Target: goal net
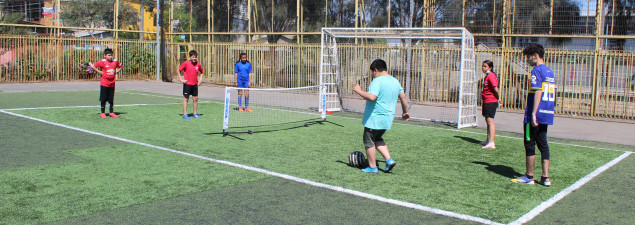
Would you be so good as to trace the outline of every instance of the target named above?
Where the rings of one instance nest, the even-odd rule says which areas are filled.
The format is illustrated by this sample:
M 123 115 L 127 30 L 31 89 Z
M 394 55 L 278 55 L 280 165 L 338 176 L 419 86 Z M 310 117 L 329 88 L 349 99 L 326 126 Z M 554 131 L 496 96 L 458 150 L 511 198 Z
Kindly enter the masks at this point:
M 473 36 L 464 28 L 322 28 L 321 43 L 320 83 L 325 90 L 325 110 L 330 111 L 339 111 L 360 113 L 364 111 L 365 101 L 352 91 L 353 84 L 360 84 L 366 91 L 373 77 L 368 66 L 376 59 L 383 59 L 388 64 L 388 73 L 399 80 L 411 104 L 409 112 L 414 119 L 455 124 L 459 128 L 477 126 L 477 86 L 476 67 Z M 396 115 L 401 116 L 401 107 L 397 107 Z
M 226 87 L 225 94 L 223 129 L 224 134 L 229 128 L 245 128 L 238 131 L 264 130 L 271 129 L 276 125 L 280 125 L 307 122 L 318 120 L 326 118 L 325 112 L 318 109 L 325 107 L 320 105 L 325 103 L 324 95 L 319 92 L 325 90 L 320 88 L 320 85 L 294 88 L 283 88 L 269 89 Z

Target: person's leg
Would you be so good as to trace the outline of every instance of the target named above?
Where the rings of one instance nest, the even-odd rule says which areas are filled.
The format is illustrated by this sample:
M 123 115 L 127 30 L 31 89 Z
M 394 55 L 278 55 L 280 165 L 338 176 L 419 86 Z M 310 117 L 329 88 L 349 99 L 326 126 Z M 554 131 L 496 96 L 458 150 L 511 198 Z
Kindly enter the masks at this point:
M 383 141 L 378 141 L 374 143 L 376 148 L 384 158 L 386 160 L 390 159 L 391 157 L 387 146 L 385 142 Z
M 548 178 L 549 171 L 549 167 L 550 153 L 547 138 L 547 131 L 548 125 L 542 124 L 536 128 L 536 143 L 541 153 L 542 163 L 542 177 Z
M 245 90 L 245 108 L 249 108 L 249 90 Z
M 526 172 L 523 176 L 516 179 L 512 179 L 513 182 L 517 183 L 530 184 L 534 184 L 534 180 L 533 175 L 534 171 L 535 153 L 535 140 L 533 136 L 532 137 L 533 129 L 529 123 L 523 123 L 524 137 L 524 145 L 526 153 Z
M 366 147 L 366 152 L 368 160 L 368 163 L 369 167 L 373 168 L 377 167 L 376 160 L 376 148 L 374 147 Z
M 487 128 L 487 133 L 488 141 L 493 144 L 494 144 L 495 140 L 496 127 L 494 122 L 494 118 L 490 117 L 488 117 L 486 118 Z
M 109 90 L 109 100 L 108 98 L 109 106 L 109 116 L 110 116 L 114 118 L 118 118 L 118 117 L 114 112 L 114 101 L 115 87 L 110 87 Z
M 243 112 L 242 111 L 242 100 L 243 92 L 242 90 L 238 90 L 238 99 L 239 111 Z
M 193 112 L 195 115 L 199 115 L 197 113 L 198 97 L 199 96 L 192 96 L 193 102 Z
M 532 156 L 526 156 L 526 175 L 530 177 L 532 177 L 534 176 L 534 172 L 535 158 L 537 156 L 534 155 Z
M 182 103 L 183 107 L 183 113 L 184 117 L 186 115 L 188 115 L 187 112 L 187 107 L 189 99 L 189 96 L 184 96 Z

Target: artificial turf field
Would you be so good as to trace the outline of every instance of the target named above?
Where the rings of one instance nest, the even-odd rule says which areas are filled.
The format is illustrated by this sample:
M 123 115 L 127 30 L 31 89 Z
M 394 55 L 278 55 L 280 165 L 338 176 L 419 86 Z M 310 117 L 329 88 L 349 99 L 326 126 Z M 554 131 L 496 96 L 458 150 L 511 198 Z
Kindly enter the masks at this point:
M 364 174 L 346 164 L 348 153 L 362 150 L 360 116 L 341 113 L 327 116 L 327 122 L 306 127 L 287 124 L 271 132 L 226 136 L 215 134 L 221 131 L 223 105 L 216 101 L 202 99 L 198 109 L 203 119 L 188 121 L 181 119 L 180 97 L 117 89 L 115 110 L 121 118 L 100 119 L 97 101 L 98 91 L 0 93 L 0 147 L 2 156 L 0 162 L 0 224 L 58 223 L 63 224 L 86 223 L 147 223 L 316 224 L 357 224 L 361 223 L 424 224 L 518 223 L 553 224 L 630 224 L 633 220 L 635 164 L 632 146 L 550 139 L 552 187 L 514 184 L 509 180 L 524 173 L 524 152 L 519 134 L 499 132 L 496 150 L 481 150 L 478 142 L 486 136 L 481 129 L 454 129 L 441 125 L 398 121 L 384 138 L 398 164 L 391 173 Z M 541 171 L 537 162 L 536 175 Z

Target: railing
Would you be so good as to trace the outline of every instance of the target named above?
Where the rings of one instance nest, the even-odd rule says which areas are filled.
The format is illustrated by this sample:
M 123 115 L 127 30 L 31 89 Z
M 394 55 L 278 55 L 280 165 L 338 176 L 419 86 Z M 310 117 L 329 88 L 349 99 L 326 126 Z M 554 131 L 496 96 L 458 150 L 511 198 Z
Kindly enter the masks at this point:
M 0 35 L 0 83 L 76 80 L 99 80 L 98 74 L 89 70 L 86 64 L 102 59 L 105 46 L 113 48 L 116 58 L 125 66 L 117 78 L 126 80 L 143 79 L 156 79 L 156 46 L 154 41 L 126 40 L 108 40 L 27 36 L 10 36 Z M 556 113 L 573 116 L 635 120 L 635 51 L 560 50 L 548 49 L 545 56 L 546 65 L 553 70 L 557 82 Z M 205 72 L 205 82 L 220 85 L 234 85 L 233 69 L 240 52 L 246 52 L 254 70 L 254 87 L 292 87 L 316 85 L 319 81 L 319 44 L 213 43 L 195 42 L 191 43 L 168 43 L 164 65 L 168 77 L 176 76 L 178 65 L 187 59 L 187 50 L 196 49 Z M 526 66 L 521 48 L 476 48 L 476 69 L 485 60 L 492 60 L 500 80 L 502 110 L 523 110 L 526 104 L 525 100 L 530 78 L 530 68 Z M 426 61 L 426 55 L 443 49 L 413 49 L 413 58 L 410 99 L 416 102 L 432 102 L 454 98 L 452 85 L 443 72 L 457 56 L 453 50 L 446 50 L 446 56 L 440 60 Z M 365 88 L 370 81 L 366 67 L 342 65 L 342 85 L 344 94 L 349 94 L 352 83 L 361 83 Z M 351 45 L 341 44 L 340 49 L 340 59 L 355 58 L 361 51 L 371 55 L 375 52 L 391 52 L 386 47 Z M 394 76 L 404 83 L 404 65 L 390 62 Z M 399 49 L 394 58 L 405 58 Z

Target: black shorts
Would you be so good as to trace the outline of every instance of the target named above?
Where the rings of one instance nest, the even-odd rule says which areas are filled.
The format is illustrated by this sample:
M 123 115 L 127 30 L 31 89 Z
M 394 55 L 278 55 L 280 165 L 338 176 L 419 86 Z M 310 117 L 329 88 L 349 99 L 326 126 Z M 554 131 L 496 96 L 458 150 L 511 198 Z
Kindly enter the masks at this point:
M 494 118 L 495 116 L 498 105 L 498 102 L 494 102 L 492 103 L 483 103 L 482 108 L 482 115 L 486 118 Z
M 198 85 L 191 85 L 183 84 L 183 96 L 185 97 L 194 96 L 198 96 Z
M 378 142 L 382 142 L 384 141 L 382 137 L 386 130 L 371 129 L 366 127 L 364 129 L 363 139 L 364 145 L 366 148 L 375 147 L 377 141 Z
M 99 101 L 102 102 L 109 101 L 107 102 L 112 102 L 114 101 L 114 97 L 115 87 L 110 87 L 100 86 L 100 94 Z

